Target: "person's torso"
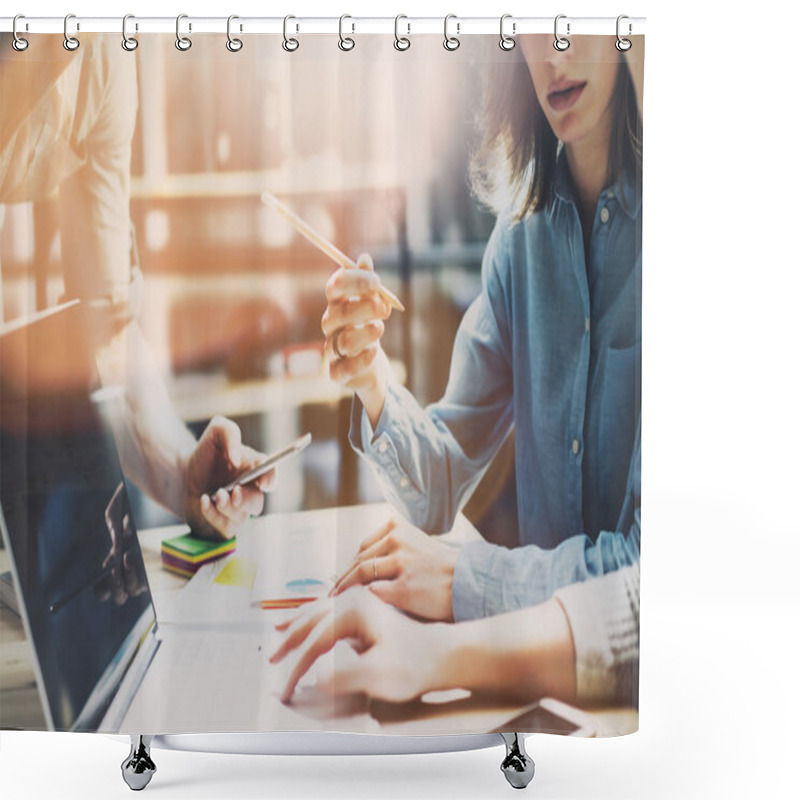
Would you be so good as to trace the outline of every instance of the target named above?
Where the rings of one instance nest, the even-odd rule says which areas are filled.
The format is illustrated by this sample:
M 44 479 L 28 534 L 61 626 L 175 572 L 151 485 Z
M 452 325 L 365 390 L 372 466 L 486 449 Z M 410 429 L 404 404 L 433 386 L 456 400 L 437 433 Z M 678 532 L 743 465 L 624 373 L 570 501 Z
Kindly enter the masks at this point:
M 517 224 L 507 234 L 505 248 L 509 334 L 511 338 L 518 503 L 521 543 L 550 547 L 581 531 L 594 538 L 601 530 L 617 530 L 627 491 L 640 415 L 641 375 L 641 212 L 637 192 L 627 192 L 625 206 L 613 189 L 602 192 L 595 215 L 587 259 L 577 207 L 569 198 L 556 197 L 552 207 Z

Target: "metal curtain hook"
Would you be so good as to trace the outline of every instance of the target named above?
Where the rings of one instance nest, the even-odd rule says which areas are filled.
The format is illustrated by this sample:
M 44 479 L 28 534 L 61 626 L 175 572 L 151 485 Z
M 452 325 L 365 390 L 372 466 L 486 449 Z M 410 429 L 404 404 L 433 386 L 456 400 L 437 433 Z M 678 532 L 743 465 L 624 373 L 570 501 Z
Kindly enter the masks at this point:
M 630 19 L 625 15 L 621 15 L 617 18 L 616 31 L 617 40 L 615 45 L 619 52 L 625 52 L 631 48 L 632 42 L 628 39 L 622 38 L 620 32 L 620 24 L 623 19 Z M 628 22 L 628 35 L 632 34 L 632 25 Z
M 504 14 L 500 20 L 500 35 L 499 48 L 505 51 L 510 51 L 515 47 L 516 41 L 504 32 L 504 24 L 506 19 L 512 19 L 512 14 Z M 512 21 L 512 34 L 516 34 L 516 24 Z
M 458 49 L 460 45 L 460 41 L 457 37 L 460 32 L 460 23 L 456 21 L 456 36 L 449 36 L 448 31 L 449 21 L 458 17 L 454 14 L 449 14 L 445 17 L 444 24 L 444 38 L 443 45 L 445 49 L 452 52 Z
M 238 15 L 232 15 L 228 17 L 227 24 L 227 37 L 226 48 L 231 52 L 237 52 L 241 50 L 243 46 L 243 43 L 241 39 L 231 36 L 231 22 L 235 19 L 239 19 Z M 240 25 L 240 31 L 242 29 Z
M 186 51 L 191 48 L 192 42 L 190 38 L 181 35 L 180 28 L 181 20 L 188 18 L 188 14 L 179 14 L 176 19 L 176 38 L 175 47 L 181 51 Z M 191 32 L 191 23 L 188 28 Z
M 284 17 L 283 30 L 283 38 L 284 40 L 282 44 L 283 49 L 288 52 L 295 52 L 299 47 L 299 43 L 298 39 L 288 37 L 287 30 L 289 20 L 294 20 L 297 18 L 292 15 L 288 15 Z M 297 25 L 295 30 L 299 31 L 299 25 Z
M 76 51 L 80 45 L 79 40 L 75 37 L 70 36 L 68 32 L 68 23 L 70 19 L 76 19 L 76 14 L 67 14 L 64 19 L 64 39 L 63 46 L 67 51 Z M 80 26 L 76 24 L 78 31 Z
M 26 50 L 29 44 L 28 40 L 19 36 L 17 32 L 17 23 L 19 19 L 25 19 L 24 15 L 19 14 L 15 16 L 14 15 L 12 27 L 13 37 L 12 45 L 15 50 L 19 52 Z
M 570 45 L 570 43 L 568 39 L 559 35 L 558 28 L 559 20 L 568 18 L 564 14 L 560 14 L 555 17 L 554 28 L 554 35 L 555 37 L 553 45 L 555 49 L 562 52 L 568 49 Z M 567 21 L 566 30 L 567 37 L 570 33 L 570 23 Z
M 339 20 L 339 40 L 338 45 L 341 50 L 345 51 L 349 51 L 353 49 L 355 45 L 355 42 L 353 38 L 343 36 L 343 26 L 344 20 L 353 18 L 348 14 L 343 14 Z M 351 23 L 353 34 L 355 31 L 355 23 Z
M 402 18 L 408 20 L 406 15 L 402 14 L 395 17 L 395 36 L 394 47 L 399 51 L 403 51 L 408 50 L 411 45 L 410 39 L 406 37 L 401 37 L 399 34 L 399 22 Z M 410 23 L 407 23 L 408 34 L 410 34 Z
M 139 43 L 137 39 L 127 35 L 127 21 L 130 19 L 134 19 L 134 15 L 130 14 L 126 14 L 123 18 L 122 27 L 122 40 L 121 45 L 124 50 L 131 52 L 137 49 Z

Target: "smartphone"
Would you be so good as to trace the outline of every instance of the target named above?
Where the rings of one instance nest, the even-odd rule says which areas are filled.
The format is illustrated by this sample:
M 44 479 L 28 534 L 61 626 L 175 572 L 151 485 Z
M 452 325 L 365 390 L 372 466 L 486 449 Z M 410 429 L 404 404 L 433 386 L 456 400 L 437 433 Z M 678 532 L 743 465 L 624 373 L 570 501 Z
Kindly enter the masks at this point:
M 552 698 L 543 698 L 497 730 L 508 731 L 543 732 L 564 734 L 574 736 L 595 737 L 597 733 L 595 722 L 589 714 Z
M 237 485 L 243 486 L 252 482 L 266 473 L 281 461 L 302 451 L 309 445 L 312 439 L 311 433 L 306 433 L 287 446 L 268 455 L 264 462 L 238 476 L 228 483 L 220 488 L 230 493 Z M 208 496 L 215 502 L 216 490 Z

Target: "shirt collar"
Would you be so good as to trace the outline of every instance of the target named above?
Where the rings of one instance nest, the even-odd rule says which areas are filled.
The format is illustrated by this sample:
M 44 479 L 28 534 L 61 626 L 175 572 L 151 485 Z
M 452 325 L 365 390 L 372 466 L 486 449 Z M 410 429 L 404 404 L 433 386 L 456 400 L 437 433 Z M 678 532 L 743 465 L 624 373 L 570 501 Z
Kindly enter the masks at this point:
M 641 174 L 628 169 L 624 169 L 619 179 L 602 191 L 598 200 L 603 201 L 617 198 L 620 206 L 629 218 L 633 219 L 638 215 L 641 208 Z M 553 186 L 554 197 L 564 202 L 577 205 L 577 199 L 574 186 L 567 162 L 566 153 L 563 143 L 559 143 Z

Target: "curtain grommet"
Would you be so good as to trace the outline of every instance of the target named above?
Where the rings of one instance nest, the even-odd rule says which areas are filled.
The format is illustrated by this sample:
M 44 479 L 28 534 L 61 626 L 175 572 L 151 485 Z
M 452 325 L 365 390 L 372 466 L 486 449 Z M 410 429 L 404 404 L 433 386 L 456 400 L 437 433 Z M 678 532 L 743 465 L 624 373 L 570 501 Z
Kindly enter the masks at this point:
M 239 15 L 229 15 L 227 22 L 227 36 L 226 47 L 229 52 L 235 53 L 241 51 L 243 47 L 243 41 L 236 37 L 232 37 L 231 32 L 231 24 L 234 19 L 239 19 Z M 240 30 L 241 32 L 241 25 Z
M 352 19 L 351 15 L 347 14 L 343 14 L 339 20 L 339 38 L 338 45 L 339 49 L 345 52 L 348 52 L 353 50 L 355 46 L 355 41 L 351 36 L 345 37 L 343 34 L 343 24 L 346 19 Z M 353 22 L 351 34 L 355 32 L 355 24 Z
M 554 26 L 554 40 L 553 45 L 556 50 L 560 52 L 566 51 L 571 46 L 568 38 L 560 36 L 558 29 L 560 20 L 568 18 L 564 14 L 560 14 L 555 17 Z M 566 28 L 566 36 L 569 36 L 570 32 L 570 23 L 567 21 Z
M 188 18 L 188 14 L 179 14 L 176 19 L 176 38 L 175 45 L 178 50 L 184 52 L 190 49 L 192 45 L 192 41 L 189 37 L 181 35 L 180 28 L 180 23 L 182 19 Z M 191 33 L 191 23 L 189 26 L 189 30 Z
M 395 34 L 394 45 L 395 49 L 401 52 L 404 52 L 410 48 L 411 44 L 410 38 L 407 37 L 410 35 L 410 23 L 407 23 L 407 36 L 401 37 L 399 34 L 399 23 L 401 19 L 408 19 L 404 13 L 396 16 L 395 20 L 394 33 Z
M 67 14 L 64 19 L 64 35 L 63 48 L 69 51 L 73 52 L 79 48 L 80 42 L 78 38 L 74 36 L 70 36 L 68 32 L 68 24 L 70 19 L 76 19 L 76 14 Z M 79 24 L 76 23 L 76 30 L 79 30 Z
M 14 16 L 12 26 L 12 31 L 13 35 L 12 46 L 16 52 L 23 52 L 29 47 L 29 41 L 22 37 L 20 37 L 17 31 L 17 24 L 19 19 L 25 19 L 25 15 L 19 14 Z
M 512 36 L 516 34 L 516 24 L 512 21 L 512 35 L 510 36 L 506 34 L 504 28 L 505 20 L 513 18 L 511 14 L 503 14 L 500 20 L 500 36 L 499 45 L 500 49 L 506 52 L 513 50 L 516 44 L 516 40 Z
M 455 14 L 449 14 L 445 17 L 444 24 L 444 34 L 443 47 L 450 52 L 453 52 L 460 47 L 460 42 L 458 35 L 460 32 L 460 25 Z M 452 19 L 456 19 L 456 36 L 450 36 L 448 32 L 449 22 Z
M 617 40 L 615 44 L 616 49 L 621 52 L 625 52 L 631 49 L 632 43 L 630 39 L 623 38 L 620 33 L 621 21 L 627 19 L 629 19 L 627 15 L 621 15 L 617 17 L 616 28 L 616 36 Z M 630 23 L 628 23 L 628 35 L 631 35 L 632 31 L 632 27 Z
M 297 38 L 289 37 L 287 32 L 289 20 L 294 20 L 297 18 L 291 14 L 284 17 L 283 28 L 283 38 L 282 47 L 287 52 L 294 52 L 299 48 L 300 44 Z M 299 25 L 296 25 L 296 31 L 299 32 Z
M 133 14 L 127 14 L 123 17 L 122 26 L 122 40 L 121 44 L 122 48 L 128 52 L 134 51 L 138 48 L 139 42 L 135 37 L 128 36 L 127 31 L 127 23 L 129 19 L 133 19 L 135 18 Z

